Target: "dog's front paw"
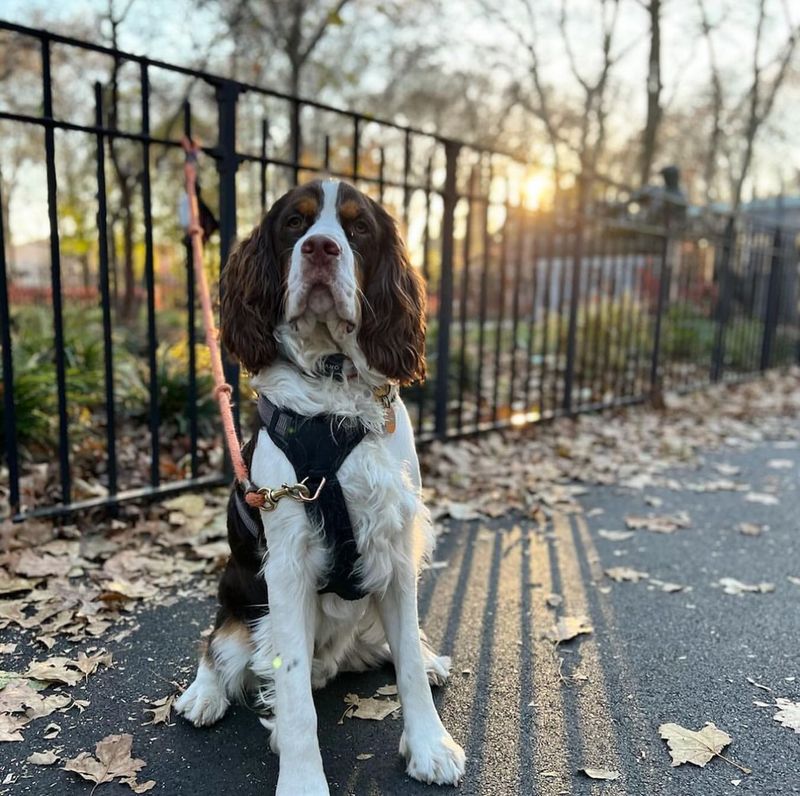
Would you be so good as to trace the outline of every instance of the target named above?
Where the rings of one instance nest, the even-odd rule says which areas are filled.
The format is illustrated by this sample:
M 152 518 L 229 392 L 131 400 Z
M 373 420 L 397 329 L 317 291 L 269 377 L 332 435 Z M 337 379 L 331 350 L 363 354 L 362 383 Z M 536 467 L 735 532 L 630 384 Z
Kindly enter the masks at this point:
M 175 710 L 197 727 L 212 725 L 223 716 L 230 704 L 214 673 L 202 663 L 194 681 L 175 703 Z
M 327 782 L 323 773 L 305 773 L 302 768 L 297 766 L 292 766 L 290 771 L 282 762 L 275 796 L 329 796 L 329 790 Z
M 400 752 L 407 760 L 407 772 L 409 776 L 422 782 L 444 785 L 458 785 L 465 771 L 466 757 L 464 751 L 440 724 L 426 732 L 409 735 L 404 731 L 400 741 Z

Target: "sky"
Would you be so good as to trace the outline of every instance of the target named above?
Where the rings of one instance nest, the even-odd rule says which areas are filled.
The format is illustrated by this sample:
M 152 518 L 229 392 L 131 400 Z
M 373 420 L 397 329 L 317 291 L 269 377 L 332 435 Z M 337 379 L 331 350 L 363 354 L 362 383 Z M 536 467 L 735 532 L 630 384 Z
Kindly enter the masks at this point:
M 224 60 L 234 45 L 220 35 L 213 11 L 188 0 L 135 0 L 134 10 L 120 30 L 122 49 L 179 64 L 192 61 L 194 41 L 216 41 L 215 56 Z M 704 42 L 697 37 L 697 0 L 665 0 L 663 63 L 666 101 L 677 107 L 691 100 L 708 82 L 708 60 Z M 754 169 L 760 194 L 780 193 L 782 184 L 789 193 L 798 193 L 797 176 L 800 171 L 800 149 L 792 132 L 800 127 L 800 73 L 784 87 L 771 126 L 788 134 L 772 137 L 770 146 L 759 151 Z M 616 41 L 626 54 L 619 67 L 620 81 L 614 103 L 623 108 L 625 125 L 611 125 L 610 137 L 618 139 L 644 124 L 644 96 L 641 85 L 647 58 L 647 39 L 644 35 L 644 11 L 631 0 L 624 2 Z M 448 48 L 447 61 L 450 66 L 471 65 L 476 50 L 506 52 L 515 46 L 512 35 L 481 17 L 478 0 L 444 0 L 442 7 L 441 28 L 448 31 L 454 44 Z M 750 59 L 754 9 L 752 0 L 706 0 L 711 18 L 725 17 L 725 32 L 717 47 L 727 92 L 737 97 L 747 88 L 742 64 Z M 76 19 L 90 20 L 107 7 L 107 0 L 0 0 L 0 18 L 58 31 L 65 22 Z M 566 93 L 577 89 L 561 76 L 569 74 L 560 39 L 555 35 L 558 1 L 536 3 L 542 31 L 541 52 L 546 76 Z M 596 35 L 590 21 L 598 0 L 569 0 L 570 30 L 582 69 L 589 73 L 597 56 Z M 20 239 L 31 236 L 40 226 L 39 213 L 26 212 L 15 226 Z M 776 25 L 766 33 L 765 51 L 769 51 L 785 33 Z M 386 78 L 375 71 L 364 75 L 362 84 L 372 89 Z M 783 7 L 800 23 L 800 9 L 788 2 Z M 356 110 L 380 114 L 380 110 L 356 105 Z M 86 36 L 97 39 L 105 32 L 88 30 Z M 346 13 L 356 15 L 358 9 L 352 5 Z M 492 68 L 492 58 L 485 56 L 488 70 Z M 419 121 L 412 118 L 405 121 L 415 126 Z M 21 203 L 28 210 L 32 200 Z M 518 0 L 506 0 L 509 8 Z M 119 9 L 123 0 L 115 0 Z

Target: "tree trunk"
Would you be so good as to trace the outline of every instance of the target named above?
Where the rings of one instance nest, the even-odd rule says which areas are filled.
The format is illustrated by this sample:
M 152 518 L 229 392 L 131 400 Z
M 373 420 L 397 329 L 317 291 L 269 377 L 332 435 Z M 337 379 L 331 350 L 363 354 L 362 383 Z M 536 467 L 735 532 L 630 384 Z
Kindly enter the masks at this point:
M 640 165 L 640 183 L 643 187 L 649 182 L 652 166 L 656 151 L 658 131 L 662 117 L 661 96 L 663 86 L 661 76 L 661 6 L 662 0 L 650 0 L 648 7 L 650 22 L 650 45 L 647 82 L 647 117 L 642 139 L 642 147 Z

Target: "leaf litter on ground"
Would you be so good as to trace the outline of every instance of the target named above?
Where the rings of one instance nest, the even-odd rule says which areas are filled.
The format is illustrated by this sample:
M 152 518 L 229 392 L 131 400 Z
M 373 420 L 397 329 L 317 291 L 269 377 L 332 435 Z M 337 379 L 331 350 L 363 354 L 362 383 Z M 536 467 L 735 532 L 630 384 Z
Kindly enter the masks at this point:
M 745 773 L 750 774 L 751 770 L 735 762 L 722 754 L 722 750 L 732 742 L 731 737 L 712 722 L 707 722 L 701 730 L 697 731 L 690 730 L 676 723 L 670 723 L 660 725 L 659 734 L 667 743 L 673 767 L 688 763 L 701 767 L 717 756 Z

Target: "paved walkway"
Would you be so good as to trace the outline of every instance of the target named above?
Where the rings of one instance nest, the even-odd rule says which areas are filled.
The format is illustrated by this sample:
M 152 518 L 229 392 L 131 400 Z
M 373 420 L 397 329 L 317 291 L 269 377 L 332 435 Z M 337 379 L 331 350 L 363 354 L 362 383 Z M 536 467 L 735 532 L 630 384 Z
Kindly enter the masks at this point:
M 708 484 L 722 477 L 713 465 L 722 463 L 742 468 L 732 479 L 761 494 L 774 489 L 779 505 L 748 502 L 745 491 L 694 491 L 664 487 L 635 492 L 614 487 L 593 488 L 580 498 L 584 514 L 556 516 L 544 534 L 522 518 L 450 524 L 435 557 L 448 564 L 425 573 L 421 587 L 422 622 L 434 644 L 454 657 L 454 678 L 435 696 L 446 725 L 466 749 L 469 760 L 465 781 L 459 790 L 419 785 L 406 777 L 396 752 L 402 723 L 390 718 L 380 723 L 347 719 L 339 725 L 348 691 L 367 696 L 394 679 L 391 669 L 339 679 L 317 696 L 322 752 L 333 794 L 542 794 L 594 794 L 640 796 L 788 795 L 800 792 L 800 736 L 772 720 L 774 709 L 754 706 L 753 700 L 772 703 L 774 696 L 800 700 L 800 587 L 787 578 L 800 576 L 800 449 L 765 443 L 709 455 L 700 469 L 673 471 L 677 486 Z M 93 706 L 83 716 L 61 715 L 63 752 L 72 756 L 111 732 L 133 732 L 134 754 L 148 762 L 139 779 L 156 779 L 153 792 L 173 796 L 231 793 L 247 796 L 274 792 L 278 760 L 266 750 L 266 734 L 251 711 L 239 706 L 213 729 L 195 729 L 176 717 L 173 726 L 143 726 L 141 695 L 153 698 L 170 690 L 165 680 L 192 676 L 197 637 L 213 616 L 213 601 L 201 598 L 142 612 L 139 632 L 111 648 L 118 666 L 90 679 L 84 689 Z M 718 758 L 702 769 L 687 765 L 674 769 L 657 727 L 667 721 L 697 729 L 712 720 L 734 739 L 726 755 L 753 771 L 748 777 Z M 28 775 L 0 794 L 86 794 L 91 786 L 62 770 L 28 766 Z M 666 535 L 640 530 L 630 539 L 614 542 L 598 532 L 624 529 L 626 515 L 688 511 L 692 526 Z M 558 615 L 586 615 L 595 632 L 557 648 L 541 637 Z M 55 745 L 29 733 L 24 742 L 0 746 L 0 762 Z M 750 584 L 773 582 L 774 592 L 730 595 L 714 584 L 726 576 Z M 649 573 L 649 580 L 616 583 L 602 573 L 618 565 Z M 577 772 L 584 765 L 621 771 L 618 781 L 596 783 Z M 734 527 L 741 521 L 770 527 L 758 536 L 744 535 Z M 97 794 L 130 794 L 125 785 L 101 785 Z M 692 588 L 669 593 L 652 579 Z M 564 599 L 556 609 L 547 604 L 551 593 Z M 645 497 L 662 499 L 658 509 L 646 504 Z M 773 690 L 771 694 L 749 683 L 747 677 Z M 793 462 L 776 469 L 775 458 Z

